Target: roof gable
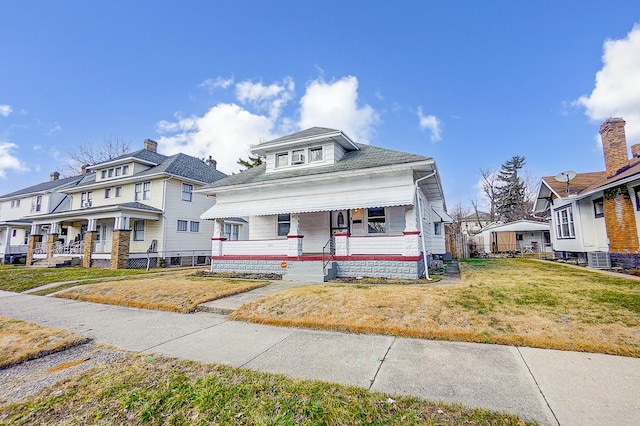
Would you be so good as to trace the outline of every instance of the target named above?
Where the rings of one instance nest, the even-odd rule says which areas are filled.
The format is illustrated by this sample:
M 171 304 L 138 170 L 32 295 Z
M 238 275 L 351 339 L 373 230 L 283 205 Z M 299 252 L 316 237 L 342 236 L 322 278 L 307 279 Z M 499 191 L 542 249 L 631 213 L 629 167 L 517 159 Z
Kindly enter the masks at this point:
M 83 179 L 84 175 L 78 175 L 76 176 L 68 177 L 40 183 L 17 191 L 0 196 L 0 199 L 4 198 L 8 198 L 27 195 L 32 194 L 46 192 L 51 192 L 59 188 L 75 185 Z

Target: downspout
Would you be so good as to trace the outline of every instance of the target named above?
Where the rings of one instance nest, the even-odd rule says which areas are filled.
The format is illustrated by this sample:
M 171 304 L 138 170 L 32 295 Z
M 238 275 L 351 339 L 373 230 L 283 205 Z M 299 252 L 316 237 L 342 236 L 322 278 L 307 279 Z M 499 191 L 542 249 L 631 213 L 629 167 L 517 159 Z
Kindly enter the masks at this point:
M 167 190 L 167 182 L 173 179 L 171 176 L 163 181 L 163 189 L 162 212 L 163 225 L 162 238 L 162 251 L 166 253 L 167 224 L 165 208 L 166 208 Z
M 420 199 L 419 188 L 419 182 L 426 179 L 434 176 L 437 174 L 437 170 L 434 170 L 433 173 L 418 179 L 415 182 L 416 195 L 418 208 L 419 217 L 420 225 L 420 236 L 422 248 L 423 255 L 423 259 L 425 270 L 425 276 L 428 281 L 432 280 L 429 276 L 428 268 L 428 264 L 426 256 L 426 246 L 424 236 L 424 230 L 422 214 L 422 207 Z

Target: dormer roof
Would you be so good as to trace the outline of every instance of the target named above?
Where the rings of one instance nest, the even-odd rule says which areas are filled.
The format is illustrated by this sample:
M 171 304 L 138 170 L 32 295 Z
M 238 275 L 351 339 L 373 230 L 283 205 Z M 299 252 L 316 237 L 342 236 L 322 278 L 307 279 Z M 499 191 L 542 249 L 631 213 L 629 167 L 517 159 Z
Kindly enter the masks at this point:
M 251 147 L 251 151 L 255 153 L 263 156 L 270 152 L 281 150 L 283 148 L 293 148 L 299 146 L 306 146 L 310 144 L 317 143 L 330 140 L 341 145 L 347 151 L 359 150 L 359 145 L 354 142 L 342 131 L 328 128 L 318 127 L 313 127 L 308 129 L 256 145 Z

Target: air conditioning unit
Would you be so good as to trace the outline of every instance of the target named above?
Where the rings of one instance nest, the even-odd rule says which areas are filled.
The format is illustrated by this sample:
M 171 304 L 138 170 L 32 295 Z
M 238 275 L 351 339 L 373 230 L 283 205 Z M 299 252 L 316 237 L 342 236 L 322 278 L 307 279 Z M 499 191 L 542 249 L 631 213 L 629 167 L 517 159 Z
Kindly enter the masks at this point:
M 603 252 L 597 251 L 595 252 L 587 252 L 588 262 L 588 267 L 599 268 L 603 268 L 607 269 L 611 267 L 610 257 L 608 252 Z
M 302 164 L 306 161 L 305 160 L 304 154 L 293 154 L 292 157 L 292 164 Z

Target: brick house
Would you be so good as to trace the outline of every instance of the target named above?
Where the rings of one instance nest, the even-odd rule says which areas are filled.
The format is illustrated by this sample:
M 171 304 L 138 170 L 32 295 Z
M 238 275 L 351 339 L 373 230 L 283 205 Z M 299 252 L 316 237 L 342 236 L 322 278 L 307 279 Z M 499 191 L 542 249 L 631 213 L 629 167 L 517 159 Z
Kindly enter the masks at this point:
M 558 181 L 552 176 L 542 178 L 537 199 L 534 208 L 534 213 L 550 212 L 551 221 L 552 246 L 557 258 L 576 258 L 582 262 L 597 263 L 601 266 L 610 265 L 633 269 L 640 269 L 639 237 L 640 209 L 640 144 L 631 145 L 631 158 L 629 158 L 624 126 L 626 122 L 621 118 L 609 118 L 600 127 L 605 165 L 605 171 L 579 173 L 567 183 Z M 591 261 L 605 256 L 603 265 L 601 260 Z

